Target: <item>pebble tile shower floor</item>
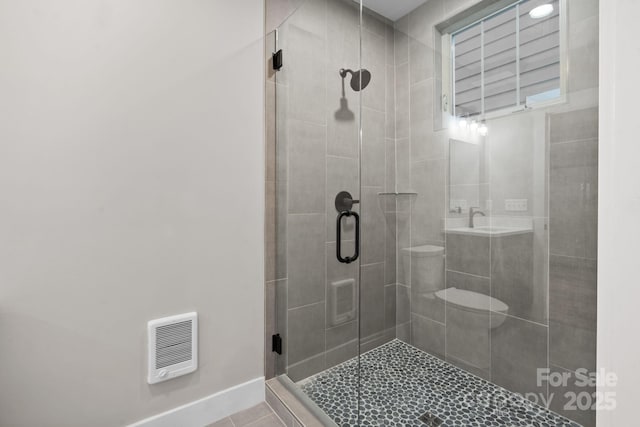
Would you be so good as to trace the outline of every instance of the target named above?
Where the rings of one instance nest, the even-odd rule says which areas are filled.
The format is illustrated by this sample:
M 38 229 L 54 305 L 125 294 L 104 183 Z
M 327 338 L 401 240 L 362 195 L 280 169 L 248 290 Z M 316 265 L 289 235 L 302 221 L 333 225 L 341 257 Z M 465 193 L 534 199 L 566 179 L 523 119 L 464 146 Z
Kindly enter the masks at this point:
M 432 426 L 533 426 L 537 427 L 556 426 L 580 427 L 576 423 L 534 404 L 517 394 L 508 391 L 462 370 L 401 341 L 395 340 L 362 355 L 360 359 L 361 391 L 361 419 L 359 425 L 357 417 L 357 386 L 358 358 L 351 359 L 337 366 L 298 383 L 302 390 L 341 427 L 368 426 L 427 427 L 419 418 L 427 412 L 440 418 L 443 422 Z

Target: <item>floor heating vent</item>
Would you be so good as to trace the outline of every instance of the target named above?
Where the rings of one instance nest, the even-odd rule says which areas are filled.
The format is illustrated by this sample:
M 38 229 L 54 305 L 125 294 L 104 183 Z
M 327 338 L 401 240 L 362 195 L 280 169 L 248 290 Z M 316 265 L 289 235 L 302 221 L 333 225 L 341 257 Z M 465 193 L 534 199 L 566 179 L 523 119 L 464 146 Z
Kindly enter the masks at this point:
M 148 322 L 148 383 L 153 384 L 193 372 L 197 369 L 197 313 L 193 312 L 154 320 Z

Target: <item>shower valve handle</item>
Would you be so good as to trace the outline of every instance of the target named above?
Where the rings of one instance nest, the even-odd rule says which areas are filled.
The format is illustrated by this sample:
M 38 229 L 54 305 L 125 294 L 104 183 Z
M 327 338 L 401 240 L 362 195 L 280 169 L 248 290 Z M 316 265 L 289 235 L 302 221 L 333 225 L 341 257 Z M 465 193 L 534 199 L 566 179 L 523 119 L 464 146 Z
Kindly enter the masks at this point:
M 360 203 L 360 200 L 354 199 L 350 193 L 346 191 L 341 191 L 336 195 L 335 202 L 335 207 L 338 212 L 349 211 L 352 209 L 354 204 Z

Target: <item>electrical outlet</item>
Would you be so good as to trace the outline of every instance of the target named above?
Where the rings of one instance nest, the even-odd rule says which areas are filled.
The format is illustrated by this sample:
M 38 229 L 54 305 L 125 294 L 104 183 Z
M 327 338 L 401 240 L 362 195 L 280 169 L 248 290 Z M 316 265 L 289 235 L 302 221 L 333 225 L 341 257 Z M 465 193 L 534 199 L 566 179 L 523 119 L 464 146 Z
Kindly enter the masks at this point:
M 519 212 L 523 212 L 528 210 L 528 199 L 505 199 L 505 211 Z

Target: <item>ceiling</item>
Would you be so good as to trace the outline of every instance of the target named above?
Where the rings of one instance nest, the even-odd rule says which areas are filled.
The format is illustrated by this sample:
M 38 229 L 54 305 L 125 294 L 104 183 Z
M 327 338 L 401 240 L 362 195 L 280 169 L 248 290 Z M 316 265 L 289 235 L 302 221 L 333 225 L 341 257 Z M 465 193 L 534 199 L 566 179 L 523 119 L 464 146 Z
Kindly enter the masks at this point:
M 428 0 L 363 0 L 363 5 L 367 8 L 393 21 L 397 20 L 427 1 Z M 353 0 L 357 2 L 359 0 Z

